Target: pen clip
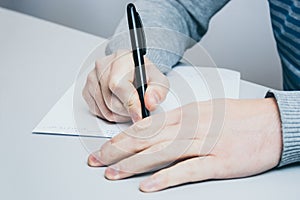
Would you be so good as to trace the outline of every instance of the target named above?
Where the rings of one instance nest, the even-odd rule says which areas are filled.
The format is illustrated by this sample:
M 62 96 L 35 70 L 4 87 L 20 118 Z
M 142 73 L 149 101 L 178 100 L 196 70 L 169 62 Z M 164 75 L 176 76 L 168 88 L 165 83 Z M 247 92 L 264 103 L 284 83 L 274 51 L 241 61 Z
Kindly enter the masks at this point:
M 136 14 L 137 18 L 138 26 L 140 32 L 141 32 L 140 36 L 141 34 L 141 42 L 140 40 L 141 44 L 140 49 L 141 49 L 142 55 L 146 55 L 147 51 L 146 46 L 146 40 L 145 33 L 143 27 L 142 21 L 138 12 L 136 12 L 137 16 Z

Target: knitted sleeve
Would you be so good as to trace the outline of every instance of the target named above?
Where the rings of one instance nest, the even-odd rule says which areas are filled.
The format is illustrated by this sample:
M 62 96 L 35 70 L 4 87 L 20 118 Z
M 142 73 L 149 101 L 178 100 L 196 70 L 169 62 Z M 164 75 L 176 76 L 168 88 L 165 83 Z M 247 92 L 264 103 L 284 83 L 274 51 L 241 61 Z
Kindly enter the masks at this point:
M 230 0 L 199 0 L 195 1 L 187 0 L 138 0 L 135 4 L 144 25 L 147 47 L 147 52 L 146 56 L 164 73 L 168 72 L 181 58 L 185 50 L 189 48 L 199 41 L 206 32 L 207 31 L 210 18 Z M 127 18 L 123 17 L 113 36 L 108 43 L 106 50 L 106 54 L 110 54 L 117 51 L 119 49 L 131 49 L 129 35 L 128 36 Z
M 270 91 L 266 96 L 272 96 L 276 98 L 280 114 L 281 123 L 282 131 L 283 147 L 282 151 L 281 160 L 278 166 L 280 167 L 282 166 L 300 161 L 300 91 Z

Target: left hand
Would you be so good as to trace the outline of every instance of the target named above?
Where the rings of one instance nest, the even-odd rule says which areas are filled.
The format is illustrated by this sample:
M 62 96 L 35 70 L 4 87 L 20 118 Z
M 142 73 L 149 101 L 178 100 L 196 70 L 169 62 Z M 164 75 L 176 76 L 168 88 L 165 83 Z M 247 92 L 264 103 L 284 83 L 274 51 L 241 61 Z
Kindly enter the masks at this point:
M 245 100 L 215 100 L 204 102 L 195 102 L 169 112 L 151 116 L 136 123 L 127 130 L 114 137 L 103 145 L 100 150 L 89 156 L 88 162 L 90 166 L 98 167 L 108 165 L 104 175 L 109 179 L 114 180 L 121 179 L 152 170 L 165 167 L 143 181 L 140 185 L 140 189 L 145 192 L 153 192 L 184 183 L 202 181 L 210 179 L 224 179 L 251 176 L 271 169 L 278 165 L 281 155 L 282 144 L 280 119 L 278 109 L 274 99 Z

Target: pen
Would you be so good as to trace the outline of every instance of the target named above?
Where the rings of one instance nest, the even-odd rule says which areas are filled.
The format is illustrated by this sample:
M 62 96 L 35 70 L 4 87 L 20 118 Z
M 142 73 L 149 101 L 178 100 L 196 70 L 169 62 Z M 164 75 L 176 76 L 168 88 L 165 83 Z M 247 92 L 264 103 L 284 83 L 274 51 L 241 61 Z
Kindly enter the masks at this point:
M 144 33 L 141 19 L 138 13 L 135 8 L 134 4 L 130 3 L 127 6 L 127 11 L 128 23 L 130 35 L 132 50 L 133 58 L 135 66 L 135 78 L 134 83 L 138 93 L 141 105 L 141 110 L 142 118 L 148 117 L 149 116 L 149 112 L 145 106 L 144 97 L 147 88 L 146 75 L 144 61 L 144 57 L 143 57 L 146 53 L 146 42 Z

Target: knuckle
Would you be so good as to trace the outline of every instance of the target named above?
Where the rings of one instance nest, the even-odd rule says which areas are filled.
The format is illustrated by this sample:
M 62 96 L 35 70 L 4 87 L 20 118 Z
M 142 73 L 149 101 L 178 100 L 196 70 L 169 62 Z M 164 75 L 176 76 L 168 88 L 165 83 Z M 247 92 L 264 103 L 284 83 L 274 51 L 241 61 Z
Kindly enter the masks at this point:
M 109 164 L 113 163 L 115 158 L 118 157 L 119 153 L 123 150 L 116 141 L 112 140 L 109 140 L 107 144 L 106 144 L 104 148 L 101 148 L 102 157 L 104 160 L 105 164 Z
M 90 88 L 89 92 L 92 97 L 96 100 L 99 100 L 95 97 L 98 97 L 97 94 L 98 96 L 100 91 L 97 89 L 93 87 L 90 87 Z
M 96 79 L 94 75 L 94 71 L 93 71 L 89 73 L 87 77 L 87 84 L 93 84 L 94 83 Z
M 95 67 L 97 70 L 101 69 L 102 63 L 100 62 L 102 61 L 98 59 L 98 60 L 95 61 Z
M 112 78 L 109 83 L 108 86 L 111 91 L 117 91 L 121 89 L 120 85 L 117 80 Z
M 82 96 L 86 102 L 88 99 L 89 93 L 86 87 L 84 87 L 84 89 L 82 91 Z
M 99 78 L 99 80 L 101 76 L 102 78 L 107 71 L 108 73 L 109 66 L 110 66 L 109 62 L 105 62 L 105 60 L 109 59 L 106 57 L 101 60 L 96 60 L 95 65 L 95 70 L 97 74 L 97 75 Z
M 148 146 L 149 148 L 149 144 L 150 144 L 148 140 L 147 139 L 139 138 L 135 137 L 137 136 L 128 136 L 128 138 L 126 140 L 126 146 L 128 147 L 126 151 L 128 151 L 128 153 L 132 153 L 133 154 L 138 153 L 147 148 Z

